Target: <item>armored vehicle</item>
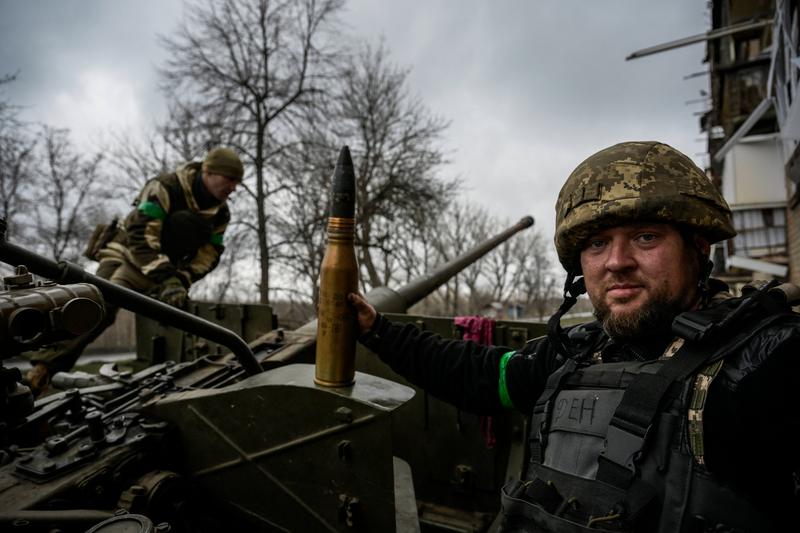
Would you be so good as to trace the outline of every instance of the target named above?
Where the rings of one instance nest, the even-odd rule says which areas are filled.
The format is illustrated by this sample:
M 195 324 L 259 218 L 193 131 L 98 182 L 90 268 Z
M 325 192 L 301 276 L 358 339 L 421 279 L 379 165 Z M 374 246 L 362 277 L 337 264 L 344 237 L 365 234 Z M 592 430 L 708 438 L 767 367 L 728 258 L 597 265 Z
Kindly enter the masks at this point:
M 0 232 L 0 260 L 17 267 L 16 275 L 6 278 L 0 300 L 0 374 L 2 381 L 0 431 L 0 531 L 74 531 L 487 531 L 496 519 L 499 487 L 524 464 L 524 420 L 512 416 L 488 420 L 462 413 L 414 389 L 367 353 L 357 352 L 350 382 L 325 387 L 314 364 L 318 330 L 316 320 L 295 330 L 275 329 L 249 343 L 218 324 L 122 288 L 65 262 L 57 263 L 6 241 Z M 86 332 L 100 320 L 105 300 L 224 348 L 190 358 L 168 356 L 135 374 L 105 369 L 96 380 L 50 394 L 34 402 L 17 369 L 3 367 L 1 361 L 24 350 Z M 383 286 L 366 296 L 380 311 L 447 335 L 460 336 L 451 319 L 406 316 L 405 312 L 461 269 L 533 222 L 529 217 L 448 264 L 394 291 Z M 517 347 L 540 333 L 543 325 L 498 323 L 495 342 Z M 52 281 L 35 282 L 30 272 Z

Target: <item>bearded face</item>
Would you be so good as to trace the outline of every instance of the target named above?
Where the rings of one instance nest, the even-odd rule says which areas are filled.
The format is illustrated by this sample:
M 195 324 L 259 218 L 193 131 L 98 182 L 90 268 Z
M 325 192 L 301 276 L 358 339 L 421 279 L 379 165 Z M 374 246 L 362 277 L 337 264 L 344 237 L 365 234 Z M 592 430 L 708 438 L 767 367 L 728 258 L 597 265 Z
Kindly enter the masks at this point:
M 597 233 L 589 239 L 581 253 L 581 264 L 588 294 L 595 309 L 595 314 L 611 337 L 618 339 L 633 339 L 668 331 L 673 318 L 679 313 L 694 306 L 699 296 L 697 286 L 699 275 L 697 248 L 686 243 L 681 233 L 672 225 L 660 223 L 638 223 L 613 227 Z M 694 245 L 707 248 L 707 242 L 699 242 Z
M 643 303 L 637 311 L 621 311 L 613 312 L 605 301 L 599 301 L 595 306 L 594 315 L 601 322 L 606 333 L 612 338 L 622 340 L 635 340 L 645 338 L 651 335 L 659 335 L 669 331 L 672 321 L 678 314 L 686 309 L 682 297 L 672 297 L 665 289 L 654 292 L 649 300 Z

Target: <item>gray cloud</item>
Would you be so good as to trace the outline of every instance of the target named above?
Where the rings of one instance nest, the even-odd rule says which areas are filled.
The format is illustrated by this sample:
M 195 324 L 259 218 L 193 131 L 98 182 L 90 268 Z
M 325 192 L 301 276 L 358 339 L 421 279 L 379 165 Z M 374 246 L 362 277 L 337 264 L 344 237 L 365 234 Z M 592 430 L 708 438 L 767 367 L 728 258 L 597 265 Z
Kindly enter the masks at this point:
M 464 176 L 474 199 L 514 218 L 531 211 L 545 235 L 552 234 L 553 204 L 561 184 L 573 167 L 592 152 L 619 141 L 634 139 L 660 139 L 672 144 L 693 156 L 704 148 L 694 140 L 698 137 L 697 119 L 683 101 L 695 98 L 708 81 L 704 78 L 684 82 L 683 76 L 703 68 L 704 46 L 699 45 L 629 62 L 623 59 L 636 49 L 705 31 L 707 23 L 703 6 L 694 1 L 666 2 L 646 1 L 559 2 L 527 1 L 468 2 L 434 1 L 390 11 L 373 2 L 364 0 L 352 3 L 351 22 L 357 27 L 370 27 L 383 34 L 397 61 L 413 66 L 412 83 L 431 108 L 453 120 L 451 144 L 455 152 L 453 170 Z
M 704 45 L 697 45 L 626 63 L 623 58 L 634 50 L 707 30 L 708 23 L 703 4 L 692 0 L 615 0 L 593 1 L 563 0 L 418 0 L 399 2 L 351 0 L 343 17 L 353 36 L 374 41 L 383 36 L 395 62 L 411 68 L 410 84 L 432 110 L 453 122 L 447 141 L 453 163 L 445 172 L 463 177 L 469 199 L 511 219 L 533 213 L 543 234 L 552 235 L 553 202 L 566 175 L 585 157 L 600 148 L 627 139 L 659 139 L 674 145 L 703 164 L 696 117 L 691 113 L 702 108 L 684 105 L 685 100 L 696 98 L 708 79 L 682 80 L 684 75 L 703 69 Z M 156 33 L 169 33 L 179 21 L 183 5 L 177 0 L 104 1 L 100 0 L 0 0 L 0 73 L 20 71 L 20 79 L 8 91 L 37 121 L 69 120 L 68 125 L 80 133 L 104 125 L 111 127 L 122 121 L 146 121 L 162 110 L 155 69 L 166 54 L 156 43 Z

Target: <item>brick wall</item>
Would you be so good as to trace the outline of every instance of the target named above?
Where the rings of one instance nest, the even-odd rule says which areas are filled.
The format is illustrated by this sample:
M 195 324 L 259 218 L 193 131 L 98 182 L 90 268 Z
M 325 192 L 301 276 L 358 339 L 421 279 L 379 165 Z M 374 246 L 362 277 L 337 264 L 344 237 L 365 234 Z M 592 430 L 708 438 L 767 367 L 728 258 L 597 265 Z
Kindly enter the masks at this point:
M 797 183 L 800 183 L 800 142 L 795 147 L 792 154 L 787 161 L 786 168 L 787 214 L 787 239 L 789 262 L 789 281 L 800 286 L 800 201 L 800 192 Z
M 789 261 L 789 279 L 792 283 L 800 285 L 800 203 L 792 208 L 792 196 L 790 193 L 787 209 L 787 233 Z M 791 184 L 787 184 L 787 188 L 792 189 Z

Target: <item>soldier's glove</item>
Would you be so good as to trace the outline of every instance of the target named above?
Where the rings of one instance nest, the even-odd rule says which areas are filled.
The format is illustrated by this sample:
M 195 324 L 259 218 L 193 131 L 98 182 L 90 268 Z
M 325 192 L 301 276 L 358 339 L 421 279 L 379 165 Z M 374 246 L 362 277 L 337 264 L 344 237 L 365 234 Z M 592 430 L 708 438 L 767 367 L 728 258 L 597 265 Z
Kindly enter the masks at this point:
M 174 276 L 165 280 L 160 286 L 157 298 L 163 302 L 176 307 L 183 308 L 186 304 L 188 300 L 188 291 L 179 278 Z

